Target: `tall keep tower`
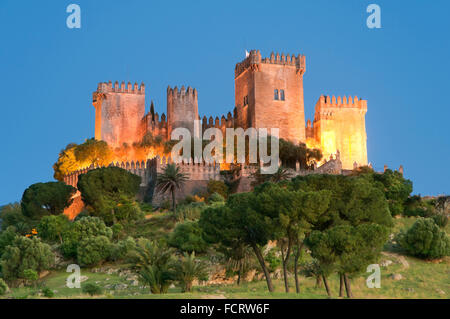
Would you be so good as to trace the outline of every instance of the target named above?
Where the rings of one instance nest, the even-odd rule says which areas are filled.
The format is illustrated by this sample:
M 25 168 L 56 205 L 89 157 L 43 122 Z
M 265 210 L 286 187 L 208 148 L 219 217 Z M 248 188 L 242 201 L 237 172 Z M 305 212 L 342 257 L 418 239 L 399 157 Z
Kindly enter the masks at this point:
M 355 163 L 359 166 L 368 165 L 365 120 L 365 115 L 367 111 L 367 101 L 361 99 L 349 97 L 338 98 L 325 96 L 321 96 L 315 107 L 315 114 L 313 127 L 315 140 L 320 147 L 325 158 L 327 158 L 339 150 L 343 169 L 353 169 Z
M 270 58 L 261 58 L 260 51 L 252 50 L 246 59 L 235 66 L 235 97 L 237 125 L 244 128 L 252 127 L 257 128 L 280 128 L 280 137 L 294 142 L 305 141 L 305 121 L 304 110 L 303 77 L 305 70 L 305 56 L 297 55 L 271 54 Z
M 97 90 L 93 94 L 93 105 L 96 111 L 95 118 L 95 138 L 106 142 L 111 146 L 116 147 L 120 146 L 124 143 L 130 144 L 141 140 L 143 134 L 142 129 L 141 121 L 145 113 L 145 85 L 142 83 L 139 88 L 136 82 L 133 87 L 129 81 L 125 87 L 125 82 L 122 82 L 120 87 L 116 80 L 114 87 L 110 80 L 109 83 L 99 83 Z
M 179 91 L 177 87 L 172 89 L 169 85 L 167 91 L 167 113 L 168 127 L 167 131 L 168 135 L 167 137 L 169 140 L 172 130 L 178 127 L 186 128 L 190 131 L 192 136 L 194 136 L 194 120 L 199 120 L 198 109 L 198 95 L 197 90 L 190 87 L 186 89 L 183 85 Z

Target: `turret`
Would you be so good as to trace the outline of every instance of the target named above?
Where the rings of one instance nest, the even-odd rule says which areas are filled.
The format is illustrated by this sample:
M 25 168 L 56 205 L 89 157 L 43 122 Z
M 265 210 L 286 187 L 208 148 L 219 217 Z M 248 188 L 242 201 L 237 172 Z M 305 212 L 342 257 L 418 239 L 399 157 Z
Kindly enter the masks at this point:
M 95 138 L 107 142 L 110 146 L 115 147 L 120 146 L 124 143 L 131 144 L 135 142 L 139 142 L 142 138 L 142 120 L 145 114 L 145 86 L 141 82 L 140 88 L 136 82 L 133 89 L 130 82 L 126 85 L 123 80 L 119 86 L 119 81 L 115 81 L 114 86 L 110 80 L 109 82 L 98 83 L 97 89 L 93 94 L 93 105 L 96 111 L 95 120 Z
M 183 85 L 179 91 L 177 87 L 172 89 L 169 85 L 167 91 L 167 106 L 168 136 L 169 140 L 173 129 L 179 127 L 188 128 L 192 136 L 194 136 L 194 121 L 198 119 L 198 97 L 197 90 L 190 87 L 186 89 Z

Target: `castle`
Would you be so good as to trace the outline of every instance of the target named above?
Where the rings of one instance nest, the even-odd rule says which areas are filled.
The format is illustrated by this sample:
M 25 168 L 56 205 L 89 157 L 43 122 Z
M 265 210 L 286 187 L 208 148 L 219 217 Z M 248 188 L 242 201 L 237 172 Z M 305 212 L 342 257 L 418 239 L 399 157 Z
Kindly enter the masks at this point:
M 313 123 L 308 119 L 305 126 L 303 78 L 306 68 L 305 55 L 270 54 L 270 58 L 263 58 L 258 50 L 252 50 L 244 60 L 235 65 L 235 107 L 232 115 L 229 111 L 227 116 L 202 118 L 202 130 L 212 127 L 220 128 L 224 132 L 226 128 L 279 128 L 279 137 L 296 143 L 303 142 L 309 147 L 321 149 L 325 160 L 339 153 L 343 169 L 352 169 L 356 166 L 368 165 L 367 155 L 365 121 L 365 115 L 367 111 L 367 101 L 353 97 L 337 97 L 321 96 L 316 104 Z M 170 139 L 172 130 L 178 127 L 188 128 L 193 133 L 195 120 L 200 120 L 198 109 L 198 91 L 190 87 L 167 87 L 167 119 L 164 113 L 159 117 L 158 113 L 145 113 L 145 85 L 118 83 L 110 83 L 99 83 L 97 90 L 93 94 L 93 104 L 95 108 L 95 138 L 106 142 L 113 147 L 120 147 L 125 143 L 129 145 L 141 141 L 145 134 L 150 133 L 154 136 L 161 136 L 166 140 Z
M 367 110 L 367 101 L 350 97 L 336 97 L 321 96 L 315 106 L 314 122 L 308 120 L 305 126 L 303 87 L 303 77 L 306 67 L 305 56 L 299 55 L 270 54 L 270 58 L 262 58 L 259 51 L 252 50 L 242 62 L 235 64 L 235 108 L 225 116 L 207 119 L 204 115 L 201 121 L 202 132 L 211 127 L 220 128 L 224 134 L 227 128 L 279 128 L 279 137 L 296 143 L 303 142 L 310 148 L 319 148 L 323 154 L 323 161 L 314 165 L 314 169 L 301 169 L 299 163 L 288 169 L 291 177 L 309 174 L 347 174 L 356 167 L 367 165 L 365 118 Z M 113 148 L 140 142 L 146 134 L 150 133 L 154 136 L 161 136 L 163 140 L 169 140 L 173 129 L 180 127 L 187 128 L 194 134 L 194 120 L 201 120 L 198 112 L 198 91 L 192 88 L 167 88 L 167 115 L 150 112 L 145 115 L 145 84 L 110 83 L 99 83 L 97 90 L 93 94 L 93 104 L 95 108 L 95 139 L 105 141 Z M 156 178 L 172 159 L 153 154 L 145 161 L 132 158 L 126 162 L 116 162 L 109 165 L 120 167 L 141 177 L 141 198 L 151 198 L 152 203 L 162 203 L 168 196 L 154 191 Z M 196 163 L 192 162 L 177 164 L 183 172 L 189 175 L 189 179 L 176 194 L 179 200 L 187 195 L 204 192 L 209 180 L 223 180 L 220 163 Z M 257 167 L 249 165 L 242 165 L 236 177 L 239 183 L 236 191 L 249 191 Z M 74 196 L 72 205 L 63 212 L 72 219 L 84 208 L 79 191 Z M 98 167 L 90 166 L 64 176 L 64 183 L 77 187 L 78 176 Z

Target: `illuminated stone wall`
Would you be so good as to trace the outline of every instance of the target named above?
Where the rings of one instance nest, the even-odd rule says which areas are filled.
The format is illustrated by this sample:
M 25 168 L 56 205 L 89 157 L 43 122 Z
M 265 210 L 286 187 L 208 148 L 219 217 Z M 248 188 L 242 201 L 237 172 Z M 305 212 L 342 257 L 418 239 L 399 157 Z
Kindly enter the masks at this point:
M 313 127 L 315 141 L 319 146 L 323 152 L 324 158 L 328 158 L 339 150 L 343 169 L 353 169 L 355 163 L 359 166 L 368 165 L 367 154 L 365 120 L 365 115 L 367 111 L 367 100 L 360 100 L 356 97 L 342 98 L 329 97 L 321 96 L 315 107 L 315 115 Z
M 93 104 L 96 110 L 95 139 L 106 141 L 111 147 L 118 147 L 125 143 L 130 144 L 141 141 L 143 134 L 142 120 L 145 114 L 145 88 L 143 83 L 139 88 L 136 82 L 133 87 L 129 81 L 127 87 L 123 81 L 121 85 L 116 81 L 114 87 L 111 82 L 107 83 L 100 83 L 96 92 L 93 93 Z
M 260 51 L 252 50 L 247 58 L 242 62 L 237 64 L 235 70 L 235 100 L 237 111 L 238 122 L 242 127 L 269 128 L 279 128 L 280 137 L 294 142 L 305 141 L 305 127 L 303 85 L 303 76 L 305 69 L 305 57 L 300 55 L 298 57 L 276 53 L 272 53 L 270 58 L 261 58 Z

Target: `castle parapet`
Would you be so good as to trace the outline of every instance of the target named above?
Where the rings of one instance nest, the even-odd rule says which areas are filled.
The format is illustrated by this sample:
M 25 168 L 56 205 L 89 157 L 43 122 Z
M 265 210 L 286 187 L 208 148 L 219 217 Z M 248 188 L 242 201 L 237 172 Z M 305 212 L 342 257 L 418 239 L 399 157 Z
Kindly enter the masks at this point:
M 174 98 L 182 99 L 186 98 L 190 98 L 194 100 L 198 100 L 198 93 L 196 89 L 189 86 L 185 89 L 184 84 L 179 90 L 177 86 L 173 87 L 172 89 L 169 85 L 167 89 L 167 93 L 169 96 L 169 94 Z
M 334 95 L 331 97 L 322 95 L 317 102 L 316 107 L 329 108 L 357 108 L 367 110 L 367 100 L 360 99 L 355 95 L 353 99 L 350 95 L 347 99 L 346 95 L 342 97 L 338 95 L 337 99 Z
M 119 86 L 119 81 L 115 81 L 114 86 L 111 81 L 107 82 L 100 82 L 98 85 L 97 89 L 97 93 L 120 93 L 141 94 L 145 94 L 145 86 L 143 82 L 139 87 L 136 81 L 133 87 L 129 81 L 126 85 L 124 81 L 123 80 Z
M 259 50 L 251 50 L 249 54 L 243 61 L 236 64 L 235 71 L 235 77 L 237 77 L 248 68 L 253 67 L 260 63 L 271 64 L 275 64 L 295 67 L 302 74 L 305 72 L 306 66 L 305 56 L 298 54 L 297 56 L 288 54 L 286 56 L 284 53 L 272 52 L 270 57 L 262 58 Z

